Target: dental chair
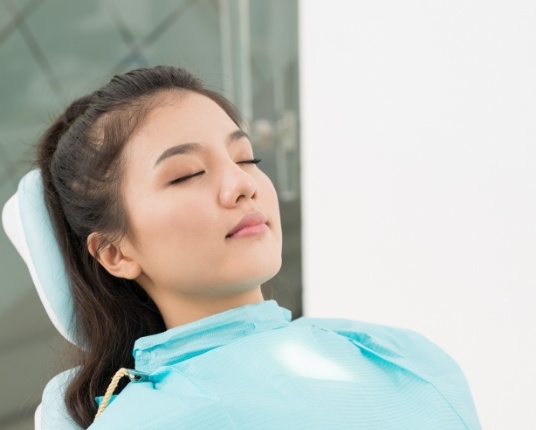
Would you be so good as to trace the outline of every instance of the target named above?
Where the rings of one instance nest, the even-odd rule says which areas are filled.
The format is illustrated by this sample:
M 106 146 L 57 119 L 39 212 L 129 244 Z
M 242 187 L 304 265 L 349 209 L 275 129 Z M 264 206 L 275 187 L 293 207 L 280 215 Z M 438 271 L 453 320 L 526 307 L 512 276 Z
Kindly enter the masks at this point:
M 53 324 L 60 334 L 70 342 L 76 345 L 75 339 L 72 331 L 74 314 L 69 284 L 60 251 L 57 243 L 44 200 L 43 186 L 39 170 L 32 170 L 21 179 L 16 193 L 5 203 L 2 213 L 2 221 L 5 232 L 21 256 L 27 266 L 40 299 Z M 49 383 L 43 394 L 57 397 L 58 411 L 42 411 L 41 403 L 36 410 L 34 417 L 36 430 L 41 430 L 42 414 L 47 413 L 64 413 L 62 388 L 68 381 L 71 370 L 63 373 L 53 379 L 53 383 Z

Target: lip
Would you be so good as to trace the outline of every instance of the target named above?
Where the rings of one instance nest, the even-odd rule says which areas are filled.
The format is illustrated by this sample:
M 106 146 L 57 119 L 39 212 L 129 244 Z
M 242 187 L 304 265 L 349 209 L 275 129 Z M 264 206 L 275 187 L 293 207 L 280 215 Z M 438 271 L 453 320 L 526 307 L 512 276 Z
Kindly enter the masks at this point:
M 267 222 L 267 218 L 261 211 L 257 211 L 245 215 L 239 223 L 235 227 L 230 230 L 226 236 L 226 238 L 234 238 L 255 236 L 263 233 L 268 230 Z

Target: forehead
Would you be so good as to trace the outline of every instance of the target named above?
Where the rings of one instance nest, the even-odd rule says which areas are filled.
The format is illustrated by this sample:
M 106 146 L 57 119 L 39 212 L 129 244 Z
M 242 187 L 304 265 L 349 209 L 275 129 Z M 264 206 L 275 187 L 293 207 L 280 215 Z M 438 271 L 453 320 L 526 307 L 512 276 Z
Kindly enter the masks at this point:
M 143 120 L 127 143 L 124 156 L 128 159 L 150 158 L 173 146 L 188 143 L 197 143 L 208 146 L 217 144 L 239 128 L 221 107 L 211 99 L 199 93 L 184 91 L 172 91 L 161 94 L 151 102 L 151 106 Z
M 151 106 L 143 122 L 138 128 L 138 133 L 162 133 L 168 131 L 175 133 L 187 134 L 191 132 L 201 133 L 219 126 L 235 128 L 238 127 L 222 108 L 214 101 L 208 97 L 198 93 L 183 90 L 181 91 L 171 91 L 158 95 L 156 99 L 151 103 Z

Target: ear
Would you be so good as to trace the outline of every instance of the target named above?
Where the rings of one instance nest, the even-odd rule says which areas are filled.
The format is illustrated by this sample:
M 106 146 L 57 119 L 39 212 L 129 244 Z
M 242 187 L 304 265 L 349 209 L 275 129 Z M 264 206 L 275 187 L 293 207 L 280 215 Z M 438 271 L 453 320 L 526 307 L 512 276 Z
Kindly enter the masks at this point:
M 98 250 L 104 240 L 104 238 L 102 234 L 93 232 L 89 235 L 87 241 L 88 249 L 92 256 L 96 258 L 99 263 L 111 274 L 119 278 L 130 279 L 136 279 L 142 272 L 141 266 L 132 258 L 123 253 L 119 244 L 107 243 L 104 246 L 97 255 Z

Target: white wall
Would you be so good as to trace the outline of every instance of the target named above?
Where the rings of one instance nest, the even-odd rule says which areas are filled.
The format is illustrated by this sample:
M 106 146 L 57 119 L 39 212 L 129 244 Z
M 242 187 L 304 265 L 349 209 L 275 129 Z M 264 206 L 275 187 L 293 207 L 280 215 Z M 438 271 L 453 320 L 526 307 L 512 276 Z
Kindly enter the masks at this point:
M 439 1 L 422 0 L 388 1 L 302 0 L 300 6 L 302 153 L 305 312 L 309 315 L 344 317 L 418 329 L 446 350 L 462 365 L 470 384 L 484 429 L 536 429 L 536 173 L 536 4 L 533 0 Z

